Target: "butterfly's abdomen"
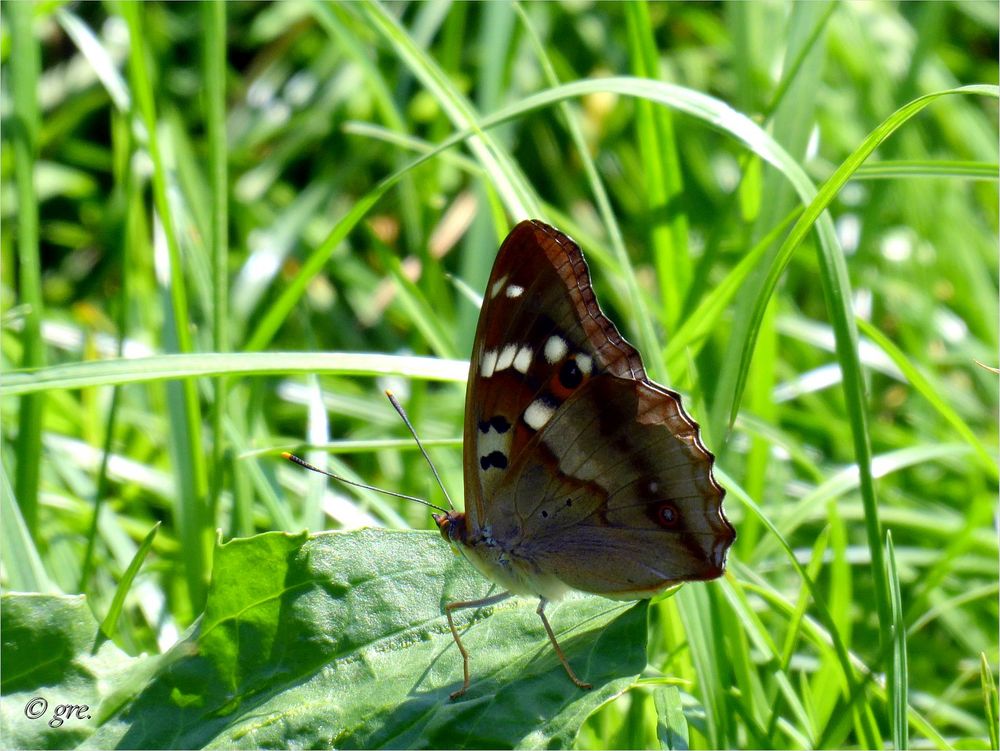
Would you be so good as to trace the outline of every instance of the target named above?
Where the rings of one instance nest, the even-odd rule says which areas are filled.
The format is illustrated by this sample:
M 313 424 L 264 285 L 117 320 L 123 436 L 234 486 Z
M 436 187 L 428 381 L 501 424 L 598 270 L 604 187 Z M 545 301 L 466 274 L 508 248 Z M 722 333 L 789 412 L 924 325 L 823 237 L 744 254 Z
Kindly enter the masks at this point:
M 544 597 L 549 600 L 559 600 L 570 587 L 551 574 L 543 573 L 531 560 L 518 556 L 517 551 L 508 549 L 495 540 L 488 525 L 475 531 L 467 528 L 465 515 L 458 512 L 435 516 L 444 537 L 484 576 L 504 589 L 518 595 Z

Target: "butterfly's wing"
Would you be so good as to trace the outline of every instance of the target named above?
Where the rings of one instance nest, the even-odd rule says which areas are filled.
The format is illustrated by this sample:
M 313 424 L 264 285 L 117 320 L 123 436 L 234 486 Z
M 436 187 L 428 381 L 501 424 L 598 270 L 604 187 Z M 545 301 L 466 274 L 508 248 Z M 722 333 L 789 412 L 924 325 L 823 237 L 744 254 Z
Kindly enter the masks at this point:
M 522 222 L 509 234 L 495 262 L 478 328 L 467 397 L 465 434 L 467 515 L 474 527 L 485 528 L 523 562 L 578 589 L 614 596 L 647 596 L 675 581 L 718 577 L 735 533 L 720 509 L 724 492 L 711 475 L 713 457 L 700 442 L 697 425 L 684 411 L 678 395 L 647 380 L 640 357 L 600 310 L 592 291 L 587 266 L 578 247 L 567 236 L 539 222 Z
M 582 382 L 602 371 L 640 380 L 646 377 L 638 353 L 622 339 L 614 325 L 601 314 L 591 287 L 588 268 L 578 247 L 565 235 L 538 221 L 522 221 L 510 233 L 499 250 L 486 290 L 472 352 L 466 400 L 464 443 L 466 515 L 474 527 L 484 516 L 484 508 L 513 457 L 517 456 L 535 433 L 529 424 L 545 413 L 543 408 L 564 392 L 560 378 L 573 385 L 578 376 L 573 372 L 560 373 L 560 368 L 577 368 Z
M 712 477 L 712 456 L 699 441 L 697 425 L 685 414 L 677 395 L 652 383 L 602 375 L 591 380 L 563 402 L 543 428 L 539 430 L 511 466 L 504 482 L 498 485 L 490 520 L 496 537 L 515 541 L 518 558 L 578 590 L 627 599 L 647 597 L 679 581 L 712 579 L 723 573 L 726 554 L 736 535 L 720 508 L 724 492 Z

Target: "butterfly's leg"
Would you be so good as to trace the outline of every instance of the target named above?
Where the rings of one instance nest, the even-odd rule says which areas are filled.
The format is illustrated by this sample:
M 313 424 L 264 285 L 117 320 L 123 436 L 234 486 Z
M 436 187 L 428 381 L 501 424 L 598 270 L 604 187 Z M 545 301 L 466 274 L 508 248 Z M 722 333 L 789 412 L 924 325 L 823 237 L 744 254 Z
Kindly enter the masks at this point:
M 463 666 L 464 680 L 462 688 L 450 694 L 452 700 L 456 699 L 466 692 L 470 684 L 469 655 L 461 640 L 453 620 L 452 612 L 456 610 L 488 606 L 505 600 L 512 596 L 512 592 L 504 592 L 499 594 L 476 600 L 451 602 L 445 605 L 445 613 L 455 642 L 463 658 Z
M 564 654 L 544 613 L 544 609 L 548 601 L 545 597 L 540 597 L 538 607 L 536 611 L 540 617 L 556 653 L 572 682 L 581 689 L 591 689 L 592 685 L 582 681 L 575 675 Z

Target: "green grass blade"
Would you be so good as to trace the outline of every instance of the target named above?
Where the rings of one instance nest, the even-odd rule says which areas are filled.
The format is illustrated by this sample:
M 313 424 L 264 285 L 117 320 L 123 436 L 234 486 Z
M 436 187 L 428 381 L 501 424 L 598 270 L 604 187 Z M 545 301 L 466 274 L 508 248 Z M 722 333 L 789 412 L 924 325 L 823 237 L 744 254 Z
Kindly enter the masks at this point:
M 653 699 L 657 715 L 657 736 L 660 742 L 660 748 L 666 751 L 686 751 L 690 748 L 689 741 L 688 725 L 683 711 L 680 692 L 676 686 L 665 686 L 654 689 L 653 694 Z
M 97 38 L 91 28 L 78 16 L 63 7 L 56 9 L 56 19 L 89 63 L 118 110 L 123 113 L 128 112 L 131 106 L 128 90 L 117 63 L 113 60 L 103 42 Z
M 1000 729 L 998 725 L 1000 721 L 1000 710 L 998 710 L 998 689 L 985 653 L 980 653 L 980 666 L 981 684 L 984 707 L 985 718 L 987 726 L 990 748 L 1000 748 Z
M 112 640 L 116 634 L 118 621 L 121 615 L 125 600 L 134 580 L 151 548 L 160 526 L 161 522 L 157 522 L 146 535 L 119 581 L 111 604 L 105 617 L 100 625 L 100 629 L 104 636 Z
M 193 381 L 167 384 L 167 396 L 171 418 L 171 454 L 176 466 L 178 485 L 175 513 L 184 551 L 187 591 L 192 613 L 198 612 L 204 599 L 209 575 L 207 558 L 213 524 L 207 509 L 207 475 L 202 445 L 199 400 Z M 183 262 L 177 236 L 174 212 L 168 197 L 168 182 L 164 160 L 158 144 L 158 121 L 155 108 L 152 82 L 146 58 L 149 46 L 144 43 L 144 29 L 140 17 L 140 6 L 134 3 L 125 3 L 120 7 L 129 27 L 130 43 L 129 67 L 131 90 L 145 129 L 146 145 L 153 163 L 152 182 L 153 196 L 169 255 L 169 313 L 165 336 L 167 347 L 186 354 L 193 350 Z
M 668 332 L 675 327 L 692 277 L 692 267 L 687 239 L 687 218 L 679 208 L 684 188 L 671 112 L 641 99 L 637 104 L 635 120 L 639 156 L 644 164 L 642 196 L 650 219 L 647 231 L 648 251 L 656 265 L 662 319 Z M 660 61 L 649 13 L 649 4 L 643 0 L 633 0 L 624 5 L 631 71 L 637 78 L 660 79 Z
M 889 723 L 894 748 L 901 750 L 909 748 L 907 711 L 908 707 L 908 663 L 906 641 L 906 629 L 900 591 L 899 578 L 891 532 L 886 532 L 886 565 L 892 601 L 892 622 L 891 626 L 892 642 L 891 668 L 886 679 L 889 713 Z
M 29 371 L 19 371 L 0 374 L 0 395 L 17 395 L 57 389 L 181 379 L 197 377 L 309 373 L 319 372 L 366 375 L 400 375 L 439 381 L 466 382 L 469 362 L 462 360 L 451 361 L 424 357 L 350 353 L 327 353 L 269 352 L 265 353 L 242 353 L 163 355 L 150 357 L 73 363 Z
M 500 145 L 480 128 L 479 117 L 471 105 L 458 91 L 445 73 L 426 52 L 419 47 L 394 17 L 380 4 L 369 0 L 358 5 L 359 10 L 374 29 L 432 94 L 456 127 L 473 129 L 477 133 L 469 142 L 470 148 L 489 176 L 493 186 L 503 198 L 505 204 L 515 219 L 539 216 L 539 202 L 533 190 Z
M 675 596 L 688 640 L 688 647 L 695 670 L 706 715 L 707 739 L 710 748 L 728 748 L 733 745 L 729 735 L 732 729 L 733 718 L 728 710 L 726 692 L 732 678 L 725 655 L 718 648 L 716 641 L 719 630 L 714 627 L 716 611 L 710 596 L 705 589 L 685 586 Z
M 735 371 L 737 380 L 730 396 L 723 393 L 729 405 L 728 414 L 730 422 L 734 419 L 752 354 L 755 335 L 766 306 L 793 252 L 816 224 L 819 233 L 821 256 L 824 272 L 821 276 L 831 316 L 838 334 L 838 351 L 844 348 L 842 367 L 855 359 L 848 350 L 857 336 L 851 323 L 853 316 L 848 316 L 844 301 L 849 298 L 849 287 L 845 287 L 846 273 L 833 255 L 832 248 L 838 247 L 828 223 L 824 224 L 823 213 L 843 186 L 871 153 L 895 131 L 930 104 L 942 97 L 965 94 L 996 97 L 1000 96 L 1000 90 L 994 86 L 975 85 L 944 90 L 923 96 L 903 106 L 881 123 L 837 169 L 818 191 L 809 196 L 807 206 L 783 243 L 757 295 L 751 317 L 744 327 L 747 333 L 742 355 Z M 851 383 L 858 381 L 856 362 L 850 374 Z M 849 404 L 857 400 L 848 395 Z M 842 341 L 842 335 L 848 336 L 848 341 Z
M 908 636 L 912 638 L 915 633 L 937 618 L 952 612 L 966 604 L 982 599 L 997 599 L 997 595 L 1000 591 L 1000 581 L 983 585 L 938 602 L 932 607 L 927 610 L 908 627 Z
M 115 386 L 112 395 L 105 426 L 105 437 L 100 466 L 98 470 L 91 521 L 87 536 L 87 542 L 81 566 L 77 590 L 81 592 L 86 592 L 93 568 L 101 514 L 109 489 L 108 472 L 108 463 L 110 459 L 117 421 L 120 401 L 120 390 Z
M 231 348 L 229 338 L 230 330 L 228 268 L 228 155 L 225 106 L 226 98 L 226 3 L 204 1 L 200 10 L 204 21 L 203 44 L 206 114 L 209 155 L 209 190 L 211 203 L 209 244 L 212 263 L 212 331 L 213 347 L 216 352 L 228 352 Z M 223 424 L 226 411 L 228 385 L 223 377 L 214 380 L 213 406 L 211 420 L 212 450 L 210 470 L 210 490 L 209 507 L 218 510 L 223 487 L 226 445 Z
M 4 467 L 0 467 L 0 550 L 6 571 L 5 588 L 13 591 L 32 592 L 49 592 L 56 591 L 50 581 L 31 535 L 25 523 Z
M 872 574 L 876 589 L 876 604 L 882 629 L 883 644 L 889 644 L 890 597 L 882 554 L 880 525 L 871 469 L 871 453 L 867 422 L 866 402 L 857 351 L 857 334 L 850 306 L 850 285 L 843 255 L 827 226 L 817 226 L 820 232 L 819 255 L 821 271 L 820 278 L 837 341 L 837 354 L 844 381 L 844 390 L 856 458 L 860 473 L 862 497 L 865 505 L 868 544 L 872 559 Z M 941 97 L 959 94 L 998 96 L 998 87 L 968 86 L 938 92 L 921 97 L 900 108 L 869 135 L 865 140 L 839 167 L 810 202 L 782 245 L 756 297 L 752 313 L 745 323 L 739 322 L 733 335 L 745 342 L 739 362 L 732 364 L 735 382 L 731 392 L 725 379 L 720 380 L 720 394 L 716 405 L 729 403 L 729 422 L 735 418 L 761 321 L 778 281 L 792 254 L 858 166 L 890 135 L 925 107 Z
M 616 270 L 623 278 L 630 306 L 633 312 L 630 323 L 636 327 L 638 342 L 644 351 L 653 352 L 659 349 L 651 315 L 648 310 L 646 295 L 642 293 L 626 248 L 620 227 L 607 192 L 587 143 L 580 120 L 580 114 L 566 102 L 559 102 L 558 107 L 582 164 L 600 216 L 605 227 L 616 262 Z M 518 12 L 551 87 L 556 87 L 560 84 L 554 66 L 521 4 L 517 4 Z M 651 375 L 662 380 L 668 380 L 658 357 L 648 364 Z M 671 226 L 678 220 L 670 218 Z
M 955 160 L 889 160 L 861 165 L 850 179 L 857 180 L 896 179 L 905 177 L 946 178 L 954 178 L 972 180 L 981 180 L 995 182 L 1000 180 L 1000 164 Z
M 908 381 L 935 409 L 975 451 L 983 467 L 995 481 L 999 478 L 996 458 L 986 448 L 970 427 L 946 401 L 941 395 L 944 389 L 935 386 L 925 374 L 886 336 L 872 324 L 860 318 L 854 318 L 859 330 L 885 352 L 904 375 Z
M 832 645 L 841 669 L 841 682 L 851 704 L 864 697 L 864 689 L 855 679 L 851 658 L 833 619 L 826 606 L 820 590 L 796 557 L 793 549 L 784 536 L 753 499 L 745 493 L 739 485 L 722 470 L 716 467 L 716 473 L 730 495 L 738 499 L 759 521 L 777 542 L 800 578 L 808 589 L 813 600 L 814 607 L 822 623 L 827 630 L 827 635 Z M 790 607 L 790 612 L 794 612 L 794 608 Z
M 18 301 L 26 306 L 24 314 L 22 367 L 44 366 L 46 358 L 41 333 L 41 323 L 44 315 L 39 252 L 39 210 L 35 184 L 35 173 L 40 124 L 40 116 L 37 92 L 40 67 L 40 52 L 34 30 L 34 6 L 29 3 L 13 3 L 5 8 L 10 15 L 10 84 L 13 95 L 13 143 L 17 200 L 17 251 L 19 267 Z M 20 402 L 17 437 L 15 443 L 15 496 L 29 534 L 36 536 L 38 532 L 38 504 L 39 474 L 43 461 L 41 446 L 44 393 L 26 395 Z

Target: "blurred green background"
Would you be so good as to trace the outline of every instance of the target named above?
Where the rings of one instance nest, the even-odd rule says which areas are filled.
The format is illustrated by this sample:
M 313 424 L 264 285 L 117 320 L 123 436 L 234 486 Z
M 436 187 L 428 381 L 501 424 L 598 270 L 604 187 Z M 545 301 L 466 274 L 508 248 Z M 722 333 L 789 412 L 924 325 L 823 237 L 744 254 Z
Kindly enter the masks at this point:
M 725 582 L 692 586 L 652 607 L 647 677 L 585 721 L 576 742 L 582 748 L 677 746 L 655 689 L 677 685 L 690 747 L 995 747 L 998 642 L 997 447 L 997 102 L 995 88 L 918 98 L 964 85 L 998 84 L 996 2 L 939 3 L 225 3 L 4 3 L 2 21 L 2 290 L 3 588 L 82 593 L 100 622 L 150 528 L 163 522 L 114 626 L 114 640 L 129 653 L 162 651 L 200 614 L 209 580 L 213 541 L 267 531 L 431 526 L 425 508 L 323 482 L 279 460 L 286 448 L 378 487 L 444 500 L 381 391 L 396 390 L 454 495 L 460 496 L 464 377 L 481 295 L 498 243 L 517 220 L 536 215 L 574 236 L 587 254 L 602 307 L 643 354 L 650 375 L 683 392 L 730 491 L 725 506 L 739 533 Z M 858 686 L 843 689 L 836 643 L 850 655 Z M 458 133 L 456 142 L 415 166 L 413 162 Z

